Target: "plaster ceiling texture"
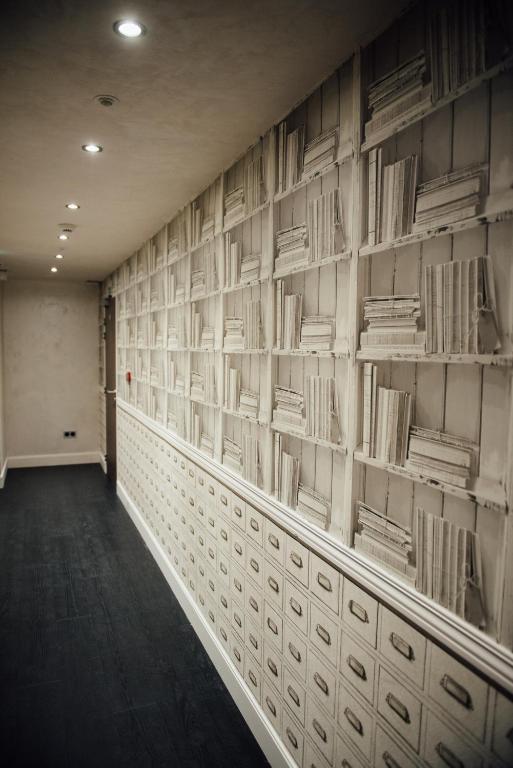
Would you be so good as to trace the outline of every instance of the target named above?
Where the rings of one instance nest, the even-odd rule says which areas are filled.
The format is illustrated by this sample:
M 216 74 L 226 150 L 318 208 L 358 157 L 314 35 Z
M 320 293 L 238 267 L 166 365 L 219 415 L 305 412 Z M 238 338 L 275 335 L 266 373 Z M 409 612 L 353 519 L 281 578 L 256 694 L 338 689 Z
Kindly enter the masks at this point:
M 11 277 L 86 280 L 102 280 L 199 192 L 298 101 L 351 54 L 359 41 L 368 40 L 394 18 L 406 2 L 397 0 L 258 0 L 158 0 L 115 2 L 108 0 L 9 0 L 3 3 L 0 45 L 0 262 Z M 147 27 L 147 35 L 135 40 L 123 39 L 113 32 L 114 21 L 135 16 Z M 60 249 L 58 224 L 68 222 L 77 226 L 70 240 Z M 92 157 L 80 149 L 89 140 L 103 145 L 105 151 Z M 93 97 L 110 93 L 120 100 L 110 108 L 100 106 Z M 73 199 L 82 206 L 72 213 L 64 205 Z M 62 263 L 54 260 L 57 252 L 65 254 Z M 52 265 L 60 267 L 57 275 L 49 275 Z

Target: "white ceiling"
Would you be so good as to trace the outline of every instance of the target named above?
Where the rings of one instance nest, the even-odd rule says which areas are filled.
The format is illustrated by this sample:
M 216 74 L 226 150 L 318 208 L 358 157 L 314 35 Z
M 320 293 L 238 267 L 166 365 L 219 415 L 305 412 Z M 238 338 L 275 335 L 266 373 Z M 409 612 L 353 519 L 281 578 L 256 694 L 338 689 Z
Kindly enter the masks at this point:
M 403 0 L 237 0 L 149 0 L 118 2 L 107 0 L 4 0 L 0 39 L 0 262 L 13 277 L 47 278 L 60 244 L 57 238 L 59 222 L 74 222 L 78 227 L 64 249 L 56 279 L 102 279 L 156 231 L 260 135 L 350 54 L 359 41 L 370 38 L 406 4 Z M 137 40 L 123 40 L 111 30 L 115 20 L 136 15 L 148 28 L 147 36 Z M 110 109 L 99 106 L 93 97 L 103 93 L 116 95 L 120 102 Z M 81 151 L 81 145 L 92 140 L 104 145 L 103 153 L 92 157 Z M 80 203 L 81 209 L 73 214 L 63 206 L 72 199 Z

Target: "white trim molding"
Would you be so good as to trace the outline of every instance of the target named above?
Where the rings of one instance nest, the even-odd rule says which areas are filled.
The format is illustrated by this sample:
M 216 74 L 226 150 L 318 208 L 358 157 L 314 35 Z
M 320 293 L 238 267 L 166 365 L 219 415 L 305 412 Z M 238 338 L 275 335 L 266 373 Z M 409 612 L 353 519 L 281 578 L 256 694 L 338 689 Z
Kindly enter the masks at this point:
M 22 456 L 9 456 L 6 460 L 7 468 L 27 468 L 84 464 L 101 463 L 101 454 L 97 451 L 91 451 L 89 452 L 63 453 L 30 455 Z
M 5 482 L 7 474 L 7 459 L 5 459 L 2 466 L 1 465 L 0 478 L 0 489 L 3 489 Z

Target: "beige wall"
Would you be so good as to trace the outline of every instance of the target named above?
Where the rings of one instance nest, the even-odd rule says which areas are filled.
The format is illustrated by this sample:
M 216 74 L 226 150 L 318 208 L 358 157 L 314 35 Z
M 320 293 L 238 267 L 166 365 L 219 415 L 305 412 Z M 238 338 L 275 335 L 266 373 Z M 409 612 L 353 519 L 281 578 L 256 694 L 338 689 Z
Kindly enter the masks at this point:
M 5 440 L 8 457 L 98 451 L 98 351 L 98 290 L 96 286 L 82 283 L 18 280 L 9 280 L 4 287 Z M 76 439 L 64 439 L 63 430 L 77 430 Z

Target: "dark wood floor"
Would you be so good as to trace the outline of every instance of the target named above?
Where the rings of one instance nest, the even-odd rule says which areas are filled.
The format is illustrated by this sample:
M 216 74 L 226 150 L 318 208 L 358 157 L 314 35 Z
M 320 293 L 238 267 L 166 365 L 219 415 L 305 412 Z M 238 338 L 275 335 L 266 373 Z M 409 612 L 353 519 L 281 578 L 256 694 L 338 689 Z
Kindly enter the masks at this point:
M 0 492 L 0 740 L 3 764 L 11 767 L 127 768 L 153 766 L 228 768 L 260 767 L 268 764 L 169 588 L 98 465 L 9 471 L 5 489 Z

